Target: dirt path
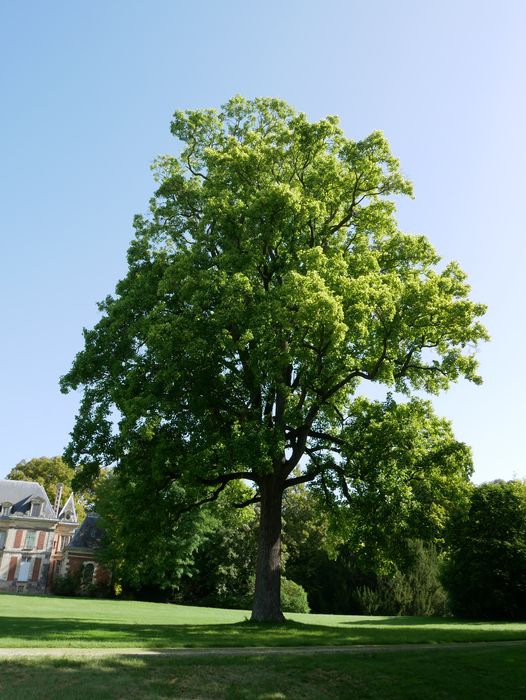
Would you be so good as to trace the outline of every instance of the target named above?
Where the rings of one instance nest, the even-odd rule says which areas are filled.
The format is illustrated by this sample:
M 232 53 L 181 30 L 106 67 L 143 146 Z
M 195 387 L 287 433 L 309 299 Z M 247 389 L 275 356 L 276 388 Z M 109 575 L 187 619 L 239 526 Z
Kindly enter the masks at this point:
M 65 658 L 141 657 L 145 656 L 166 657 L 238 656 L 307 655 L 330 654 L 359 654 L 451 650 L 511 646 L 524 646 L 526 651 L 526 640 L 513 641 L 477 642 L 423 644 L 363 645 L 343 646 L 269 647 L 175 648 L 158 648 L 154 649 L 140 648 L 53 648 L 49 647 L 27 648 L 0 648 L 0 660 L 32 657 Z

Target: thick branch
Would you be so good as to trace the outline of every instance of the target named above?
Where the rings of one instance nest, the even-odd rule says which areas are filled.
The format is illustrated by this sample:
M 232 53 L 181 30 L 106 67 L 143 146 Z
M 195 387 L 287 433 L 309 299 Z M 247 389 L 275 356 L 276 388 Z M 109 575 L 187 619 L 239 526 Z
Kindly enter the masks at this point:
M 190 511 L 203 505 L 209 503 L 216 501 L 219 496 L 226 487 L 227 481 L 218 487 L 213 493 L 212 495 L 208 497 L 196 502 L 182 508 L 178 512 L 178 516 Z
M 449 378 L 448 372 L 443 369 L 438 365 L 427 365 L 409 364 L 407 369 L 414 369 L 420 371 L 434 372 L 442 375 L 447 378 Z
M 301 476 L 292 478 L 285 481 L 284 488 L 286 489 L 298 485 L 312 481 L 317 476 L 321 473 L 321 470 L 314 472 L 307 472 Z
M 318 439 L 330 441 L 332 443 L 341 446 L 345 446 L 345 441 L 338 437 L 324 432 L 310 430 L 307 437 L 313 437 Z
M 234 507 L 240 509 L 252 504 L 258 503 L 261 501 L 261 497 L 262 496 L 258 495 L 239 503 L 237 503 L 233 504 Z
M 193 176 L 197 176 L 202 178 L 203 180 L 207 180 L 208 178 L 207 176 L 200 172 L 193 169 L 191 165 L 190 159 L 194 154 L 195 144 L 194 142 L 191 153 L 188 153 L 188 154 L 186 158 L 186 162 L 188 169 Z
M 323 394 L 323 399 L 326 400 L 330 398 L 351 381 L 356 378 L 371 379 L 371 375 L 361 370 L 353 370 L 348 374 L 339 382 Z
M 340 477 L 340 486 L 343 493 L 345 497 L 349 503 L 353 500 L 350 492 L 348 486 L 345 475 L 342 468 L 334 464 L 334 468 L 336 472 Z
M 388 335 L 383 337 L 382 347 L 382 351 L 371 372 L 367 372 L 362 370 L 353 370 L 339 382 L 326 392 L 324 392 L 323 399 L 326 400 L 334 395 L 354 378 L 360 378 L 371 381 L 376 378 L 387 355 L 388 339 Z
M 231 473 L 217 476 L 209 479 L 201 478 L 199 480 L 201 484 L 211 486 L 218 485 L 220 484 L 225 485 L 232 481 L 237 480 L 244 479 L 253 481 L 257 481 L 255 475 L 251 472 L 233 472 Z
M 412 347 L 407 353 L 401 364 L 399 371 L 394 375 L 397 377 L 401 377 L 405 375 L 415 352 L 417 348 Z

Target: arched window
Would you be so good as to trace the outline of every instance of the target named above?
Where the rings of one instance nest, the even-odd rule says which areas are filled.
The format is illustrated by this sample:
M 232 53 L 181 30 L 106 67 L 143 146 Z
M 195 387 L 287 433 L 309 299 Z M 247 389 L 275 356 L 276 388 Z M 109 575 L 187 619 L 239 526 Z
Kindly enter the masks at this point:
M 88 586 L 92 584 L 94 579 L 95 567 L 92 562 L 88 562 L 84 564 L 82 574 L 82 586 Z

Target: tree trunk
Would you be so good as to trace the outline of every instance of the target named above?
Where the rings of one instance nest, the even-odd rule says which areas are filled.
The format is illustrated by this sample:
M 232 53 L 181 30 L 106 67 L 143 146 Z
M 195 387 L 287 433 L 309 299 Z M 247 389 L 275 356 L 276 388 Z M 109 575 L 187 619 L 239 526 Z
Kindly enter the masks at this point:
M 260 520 L 255 590 L 251 620 L 259 622 L 285 622 L 281 609 L 280 592 L 280 583 L 281 569 L 280 565 L 281 553 L 281 538 L 283 481 L 273 476 L 266 479 L 260 484 L 261 503 L 260 508 Z

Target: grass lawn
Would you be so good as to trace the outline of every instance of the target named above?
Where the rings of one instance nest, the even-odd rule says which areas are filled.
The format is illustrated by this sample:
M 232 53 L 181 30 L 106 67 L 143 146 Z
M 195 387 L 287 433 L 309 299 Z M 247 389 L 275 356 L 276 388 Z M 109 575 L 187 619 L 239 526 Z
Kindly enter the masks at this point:
M 472 622 L 438 618 L 341 616 L 288 614 L 289 622 L 284 625 L 257 625 L 247 622 L 249 612 L 125 601 L 7 595 L 0 595 L 0 647 L 185 647 L 280 646 L 429 643 L 511 640 L 526 640 L 526 623 Z
M 60 697 L 64 700 L 95 698 L 99 700 L 129 700 L 134 698 L 204 700 L 292 700 L 387 699 L 442 700 L 446 699 L 479 700 L 502 698 L 512 700 L 526 697 L 526 646 L 514 647 L 479 648 L 474 650 L 454 649 L 381 654 L 259 657 L 182 659 L 176 658 L 43 659 L 22 659 L 3 663 L 0 678 L 0 696 L 14 700 L 49 700 Z

